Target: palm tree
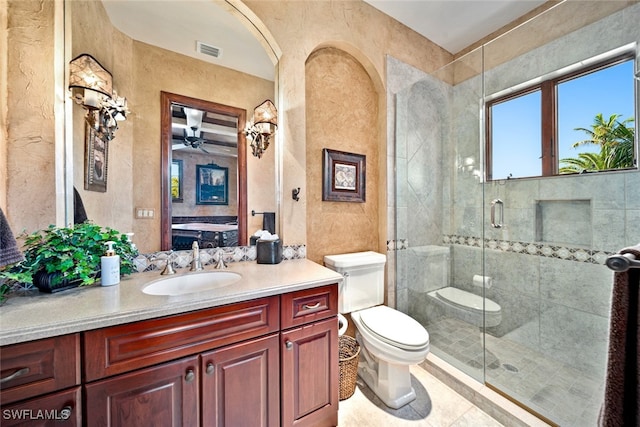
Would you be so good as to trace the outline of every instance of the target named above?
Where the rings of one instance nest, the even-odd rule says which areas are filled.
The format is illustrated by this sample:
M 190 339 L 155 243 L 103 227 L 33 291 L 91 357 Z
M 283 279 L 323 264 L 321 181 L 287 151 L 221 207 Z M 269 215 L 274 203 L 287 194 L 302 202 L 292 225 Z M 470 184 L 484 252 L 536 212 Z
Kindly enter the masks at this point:
M 619 120 L 620 114 L 612 114 L 606 122 L 601 112 L 595 116 L 591 129 L 581 128 L 574 129 L 588 133 L 589 138 L 572 144 L 573 149 L 586 144 L 599 145 L 600 153 L 578 153 L 578 157 L 561 159 L 560 173 L 577 173 L 586 171 L 603 170 L 625 168 L 634 166 L 635 157 L 634 152 L 635 128 L 628 125 L 635 120 L 630 117 L 622 121 Z

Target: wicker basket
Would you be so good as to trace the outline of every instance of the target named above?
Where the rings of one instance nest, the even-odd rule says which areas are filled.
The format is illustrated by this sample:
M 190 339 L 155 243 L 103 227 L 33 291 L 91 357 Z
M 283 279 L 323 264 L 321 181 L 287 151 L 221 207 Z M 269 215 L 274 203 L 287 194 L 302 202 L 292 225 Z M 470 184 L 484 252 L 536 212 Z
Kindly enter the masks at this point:
M 339 400 L 344 400 L 352 396 L 355 392 L 359 358 L 360 346 L 354 338 L 343 334 L 339 339 Z

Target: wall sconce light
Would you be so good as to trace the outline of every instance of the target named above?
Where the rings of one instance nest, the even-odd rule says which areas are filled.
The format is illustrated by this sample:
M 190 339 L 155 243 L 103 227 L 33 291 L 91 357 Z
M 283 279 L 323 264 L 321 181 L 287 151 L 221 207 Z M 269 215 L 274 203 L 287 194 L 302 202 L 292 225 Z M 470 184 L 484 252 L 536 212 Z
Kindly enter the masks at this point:
M 85 118 L 91 127 L 101 134 L 108 141 L 113 140 L 115 132 L 118 128 L 117 122 L 125 120 L 129 112 L 126 99 L 118 96 L 112 88 L 112 76 L 95 58 L 88 54 L 81 54 L 70 62 L 69 69 L 69 88 L 72 92 L 72 96 L 75 102 L 88 110 Z
M 277 110 L 272 101 L 267 100 L 255 108 L 252 120 L 249 122 L 245 131 L 247 138 L 251 141 L 252 153 L 256 157 L 261 158 L 263 153 L 268 148 L 270 139 L 274 134 L 277 127 Z

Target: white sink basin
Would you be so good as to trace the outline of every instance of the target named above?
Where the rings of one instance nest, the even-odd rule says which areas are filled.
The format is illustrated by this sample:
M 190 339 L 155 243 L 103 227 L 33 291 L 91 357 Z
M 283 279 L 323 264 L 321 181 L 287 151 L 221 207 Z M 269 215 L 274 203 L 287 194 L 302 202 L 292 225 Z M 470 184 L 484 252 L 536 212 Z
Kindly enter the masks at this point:
M 230 285 L 239 281 L 242 277 L 239 273 L 224 271 L 208 271 L 210 272 L 190 273 L 162 278 L 152 282 L 143 288 L 142 292 L 149 295 L 161 295 L 165 296 L 180 295 L 211 290 L 216 289 Z

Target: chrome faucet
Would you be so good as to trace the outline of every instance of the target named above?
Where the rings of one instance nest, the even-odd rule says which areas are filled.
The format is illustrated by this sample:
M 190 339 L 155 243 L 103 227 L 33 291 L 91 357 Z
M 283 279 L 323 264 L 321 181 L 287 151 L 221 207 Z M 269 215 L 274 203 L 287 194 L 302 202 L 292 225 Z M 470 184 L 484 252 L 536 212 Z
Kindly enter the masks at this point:
M 223 249 L 219 249 L 217 252 L 218 258 L 217 262 L 214 267 L 216 269 L 223 269 L 227 268 L 227 266 L 224 260 L 224 251 Z
M 173 251 L 169 251 L 167 255 L 167 259 L 166 264 L 164 268 L 161 273 L 161 275 L 172 275 L 176 273 L 172 265 L 172 257 Z
M 203 270 L 203 267 L 200 258 L 198 242 L 197 241 L 193 241 L 192 246 L 192 250 L 193 254 L 192 255 L 192 259 L 190 271 L 199 271 Z

